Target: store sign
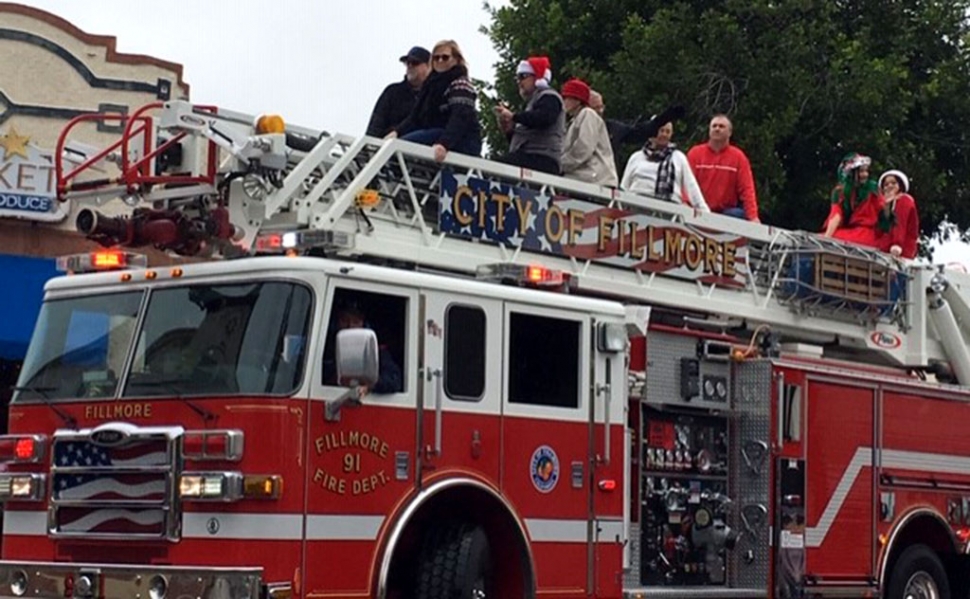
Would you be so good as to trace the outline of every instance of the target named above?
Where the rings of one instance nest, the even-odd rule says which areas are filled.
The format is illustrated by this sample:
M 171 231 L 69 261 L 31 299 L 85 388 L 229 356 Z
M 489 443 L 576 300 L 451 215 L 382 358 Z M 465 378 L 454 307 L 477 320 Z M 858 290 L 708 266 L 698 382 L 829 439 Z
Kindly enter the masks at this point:
M 0 132 L 0 217 L 15 218 L 47 222 L 61 221 L 67 216 L 68 206 L 56 200 L 56 177 L 52 152 L 42 150 L 31 144 L 28 136 L 20 134 L 12 127 L 4 132 Z

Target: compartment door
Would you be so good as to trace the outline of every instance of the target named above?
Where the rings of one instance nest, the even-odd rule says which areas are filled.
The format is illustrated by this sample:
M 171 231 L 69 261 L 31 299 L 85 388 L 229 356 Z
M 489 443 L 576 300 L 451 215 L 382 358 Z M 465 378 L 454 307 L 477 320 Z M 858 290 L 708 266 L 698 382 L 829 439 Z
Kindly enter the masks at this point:
M 812 379 L 808 381 L 806 524 L 806 576 L 816 576 L 819 580 L 866 581 L 872 576 L 874 533 L 874 473 L 873 466 L 874 410 L 875 388 Z
M 502 306 L 500 301 L 429 290 L 421 295 L 421 328 L 423 362 L 419 373 L 423 377 L 422 416 L 419 423 L 421 484 L 425 484 L 443 470 L 457 469 L 482 476 L 492 484 L 498 484 L 501 446 L 500 441 L 500 405 L 502 374 L 501 350 Z

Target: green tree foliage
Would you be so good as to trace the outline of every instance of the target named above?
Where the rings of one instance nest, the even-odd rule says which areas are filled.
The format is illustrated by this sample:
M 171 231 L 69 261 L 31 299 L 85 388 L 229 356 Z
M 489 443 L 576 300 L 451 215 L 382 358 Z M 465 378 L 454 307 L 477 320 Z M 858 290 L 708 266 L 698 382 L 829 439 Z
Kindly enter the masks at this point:
M 484 28 L 501 56 L 489 100 L 519 104 L 513 73 L 518 61 L 531 53 L 550 56 L 557 86 L 572 76 L 582 77 L 604 94 L 607 117 L 625 120 L 648 117 L 675 103 L 687 106 L 687 117 L 675 127 L 675 140 L 683 149 L 704 139 L 711 114 L 725 112 L 734 120 L 734 142 L 745 150 L 753 163 L 763 221 L 785 227 L 817 231 L 824 219 L 838 161 L 849 150 L 872 155 L 874 176 L 888 168 L 901 168 L 911 177 L 924 234 L 935 234 L 945 220 L 966 232 L 970 227 L 970 59 L 968 18 L 969 0 L 562 0 L 511 0 L 506 7 L 486 7 L 492 22 Z M 504 149 L 504 139 L 488 118 L 490 147 Z M 635 148 L 627 148 L 620 165 Z

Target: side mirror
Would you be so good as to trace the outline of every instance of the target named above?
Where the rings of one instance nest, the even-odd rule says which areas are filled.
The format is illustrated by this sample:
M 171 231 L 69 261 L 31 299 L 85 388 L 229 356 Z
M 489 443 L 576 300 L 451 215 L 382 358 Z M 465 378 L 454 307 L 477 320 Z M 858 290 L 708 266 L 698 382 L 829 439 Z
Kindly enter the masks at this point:
M 379 377 L 379 356 L 377 335 L 372 329 L 348 329 L 338 332 L 336 338 L 336 367 L 338 384 L 346 386 L 360 384 L 370 386 L 374 385 Z

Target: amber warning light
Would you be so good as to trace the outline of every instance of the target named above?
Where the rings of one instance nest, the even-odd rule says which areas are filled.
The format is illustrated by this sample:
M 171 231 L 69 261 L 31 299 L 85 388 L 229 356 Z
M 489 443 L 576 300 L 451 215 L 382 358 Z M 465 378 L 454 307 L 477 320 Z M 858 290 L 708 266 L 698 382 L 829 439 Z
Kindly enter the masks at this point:
M 124 259 L 121 254 L 112 252 L 98 252 L 93 255 L 93 261 L 95 268 L 118 268 L 124 266 Z
M 532 283 L 539 284 L 553 284 L 557 285 L 562 284 L 563 280 L 561 271 L 555 271 L 547 268 L 536 266 L 529 266 L 527 269 L 527 280 Z
M 104 271 L 147 267 L 147 257 L 137 253 L 109 250 L 86 253 L 82 253 L 58 257 L 56 262 L 58 271 L 68 273 L 78 273 Z
M 280 115 L 272 114 L 259 115 L 255 121 L 254 126 L 258 134 L 274 134 L 284 133 L 286 128 L 285 122 Z
M 505 263 L 481 265 L 477 270 L 476 274 L 479 279 L 513 283 L 523 285 L 560 287 L 566 282 L 568 277 L 563 271 L 549 268 L 538 265 L 529 265 Z

